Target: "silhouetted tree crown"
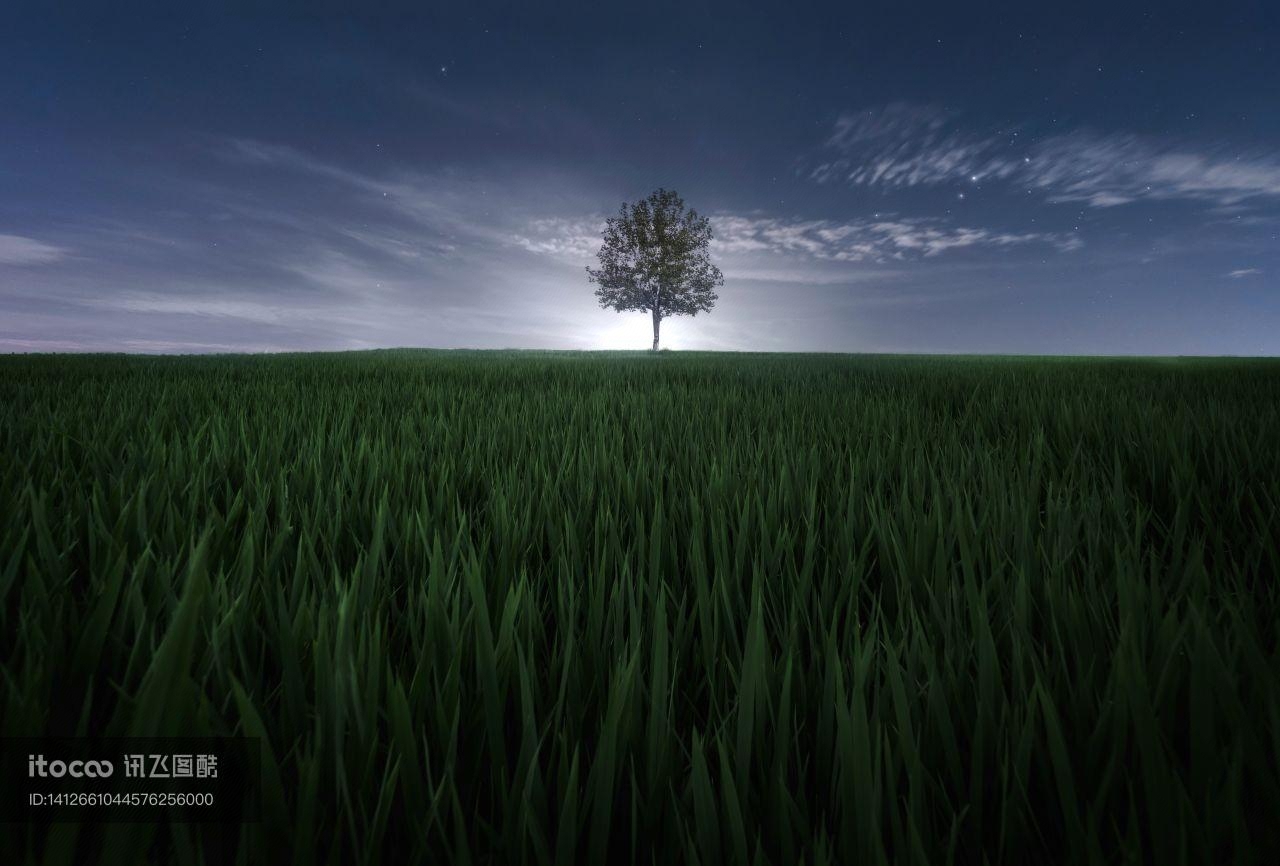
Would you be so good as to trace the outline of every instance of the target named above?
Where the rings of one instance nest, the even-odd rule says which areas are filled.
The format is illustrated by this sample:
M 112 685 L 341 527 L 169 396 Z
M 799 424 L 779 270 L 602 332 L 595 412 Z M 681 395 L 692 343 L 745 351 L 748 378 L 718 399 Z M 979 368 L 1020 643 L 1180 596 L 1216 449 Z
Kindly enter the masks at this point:
M 709 220 L 686 206 L 675 191 L 658 189 L 640 202 L 622 205 L 618 216 L 608 219 L 598 256 L 600 268 L 587 268 L 590 280 L 597 285 L 596 294 L 602 307 L 619 311 L 646 311 L 652 315 L 654 332 L 653 350 L 657 350 L 661 318 L 673 315 L 694 315 L 711 310 L 718 297 L 714 289 L 724 284 L 722 273 L 709 259 L 709 249 L 712 233 Z

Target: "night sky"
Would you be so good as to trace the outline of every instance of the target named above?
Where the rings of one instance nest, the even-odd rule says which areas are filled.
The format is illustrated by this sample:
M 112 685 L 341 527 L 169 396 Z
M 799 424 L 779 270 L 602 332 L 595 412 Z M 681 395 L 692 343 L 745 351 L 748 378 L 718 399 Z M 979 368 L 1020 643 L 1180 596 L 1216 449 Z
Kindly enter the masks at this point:
M 1280 354 L 1280 15 L 1271 4 L 1202 3 L 1186 14 L 1163 4 L 1032 3 L 984 12 L 969 4 L 742 5 L 686 2 L 503 10 L 452 4 L 449 12 L 411 14 L 382 3 L 361 14 L 105 12 L 94 2 L 61 13 L 18 2 L 0 19 L 0 351 L 229 352 L 393 347 L 647 348 L 652 334 L 647 315 L 599 310 L 586 275 L 605 216 L 662 185 L 713 220 L 713 258 L 726 277 L 713 313 L 663 322 L 663 344 L 673 349 L 1088 354 Z

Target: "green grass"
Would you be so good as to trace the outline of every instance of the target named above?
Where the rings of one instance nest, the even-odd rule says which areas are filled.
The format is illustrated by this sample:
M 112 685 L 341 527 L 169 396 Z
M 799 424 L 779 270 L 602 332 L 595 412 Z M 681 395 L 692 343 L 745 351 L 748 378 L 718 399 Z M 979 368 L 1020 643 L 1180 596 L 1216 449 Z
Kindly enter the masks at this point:
M 259 357 L 0 357 L 0 734 L 246 734 L 264 737 L 264 823 L 228 828 L 113 826 L 104 837 L 63 827 L 50 839 L 10 826 L 3 845 L 21 858 L 53 863 L 201 862 L 213 836 L 240 849 L 241 862 L 806 863 L 1274 862 L 1280 794 L 1280 364 L 1272 361 L 409 352 Z

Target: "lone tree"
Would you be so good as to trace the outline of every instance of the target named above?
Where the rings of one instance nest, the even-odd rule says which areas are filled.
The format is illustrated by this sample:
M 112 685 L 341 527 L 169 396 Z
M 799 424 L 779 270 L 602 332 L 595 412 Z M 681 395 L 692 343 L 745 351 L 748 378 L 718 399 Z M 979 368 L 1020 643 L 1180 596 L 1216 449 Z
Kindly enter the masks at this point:
M 724 284 L 722 273 L 710 260 L 708 250 L 712 234 L 708 219 L 687 208 L 679 195 L 673 191 L 658 189 L 640 202 L 622 205 L 619 216 L 608 219 L 598 256 L 600 268 L 586 268 L 591 282 L 597 284 L 596 295 L 602 307 L 619 311 L 645 311 L 651 313 L 653 325 L 653 351 L 658 350 L 660 323 L 664 317 L 710 311 L 718 297 L 714 289 Z

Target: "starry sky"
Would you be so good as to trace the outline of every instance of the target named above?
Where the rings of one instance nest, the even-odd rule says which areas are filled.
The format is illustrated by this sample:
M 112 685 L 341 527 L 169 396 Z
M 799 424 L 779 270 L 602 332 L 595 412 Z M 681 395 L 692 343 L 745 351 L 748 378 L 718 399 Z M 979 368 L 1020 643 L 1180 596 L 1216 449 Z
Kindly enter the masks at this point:
M 97 351 L 201 353 L 420 347 L 644 349 L 652 338 L 647 315 L 599 310 L 587 277 L 605 217 L 660 186 L 675 189 L 714 226 L 713 258 L 726 275 L 715 312 L 664 322 L 663 345 L 679 350 L 1092 354 L 1280 355 L 1280 16 L 1272 3 L 1055 3 L 625 4 L 442 5 L 415 12 L 386 1 L 353 12 L 336 3 L 253 5 L 213 13 L 101 3 L 37 4 L 15 0 L 0 27 L 0 352 Z

